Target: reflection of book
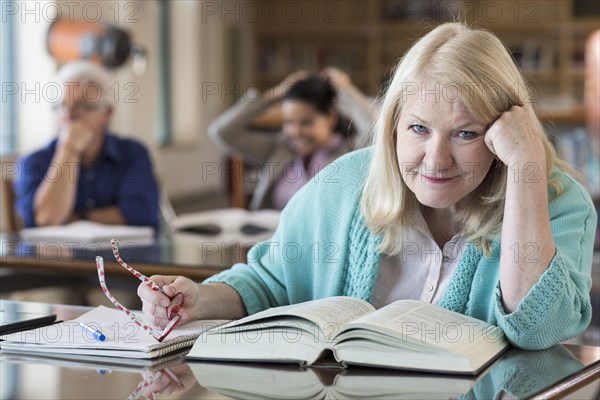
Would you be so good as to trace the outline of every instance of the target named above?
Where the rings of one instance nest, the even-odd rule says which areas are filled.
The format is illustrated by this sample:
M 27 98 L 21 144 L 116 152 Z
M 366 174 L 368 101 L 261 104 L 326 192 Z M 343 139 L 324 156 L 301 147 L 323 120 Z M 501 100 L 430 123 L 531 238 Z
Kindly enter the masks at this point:
M 25 241 L 64 242 L 75 247 L 82 247 L 91 242 L 97 243 L 98 245 L 110 247 L 110 242 L 112 238 L 117 238 L 123 243 L 126 241 L 134 241 L 139 244 L 149 244 L 153 242 L 154 231 L 152 227 L 148 227 L 102 224 L 89 221 L 76 221 L 66 225 L 30 228 L 22 229 L 19 233 L 21 238 Z
M 374 373 L 367 370 L 345 370 L 322 368 L 303 368 L 286 365 L 274 367 L 267 367 L 263 365 L 251 365 L 208 363 L 189 363 L 198 382 L 209 390 L 233 398 L 291 399 L 322 398 L 407 399 L 445 399 L 467 393 L 473 385 L 473 380 L 462 377 L 436 376 L 412 373 L 403 374 L 390 372 Z
M 83 357 L 79 354 L 62 353 L 58 354 L 52 353 L 47 353 L 19 351 L 3 351 L 0 357 L 0 365 L 4 362 L 28 364 L 35 364 L 52 365 L 60 367 L 79 368 L 90 368 L 98 370 L 123 370 L 140 371 L 146 369 L 156 370 L 176 364 L 180 363 L 183 358 L 189 349 L 189 347 L 161 357 L 150 359 L 124 358 L 87 355 Z
M 99 306 L 75 319 L 44 327 L 2 336 L 3 341 L 1 347 L 3 351 L 14 352 L 45 354 L 63 354 L 136 359 L 151 359 L 164 356 L 191 347 L 202 331 L 215 326 L 226 321 L 196 321 L 175 328 L 164 342 L 159 342 L 148 333 L 137 325 L 123 312 L 116 309 Z M 84 323 L 91 327 L 100 331 L 107 338 L 103 341 L 96 340 L 86 330 L 81 328 L 80 323 Z
M 333 297 L 293 305 L 270 309 L 202 333 L 187 357 L 200 359 L 258 361 L 297 362 L 310 365 L 316 362 L 327 350 L 331 350 L 338 361 L 347 364 L 455 373 L 474 374 L 481 370 L 508 346 L 501 329 L 485 322 L 426 303 L 412 300 L 400 300 L 376 311 L 367 301 L 349 297 Z

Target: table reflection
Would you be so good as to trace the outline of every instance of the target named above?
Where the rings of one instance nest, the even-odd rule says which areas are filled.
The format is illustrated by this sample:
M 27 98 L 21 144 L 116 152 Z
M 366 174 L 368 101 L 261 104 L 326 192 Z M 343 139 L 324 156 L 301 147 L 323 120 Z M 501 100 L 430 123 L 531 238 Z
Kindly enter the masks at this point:
M 345 398 L 366 399 L 371 398 L 386 399 L 409 398 L 444 399 L 450 398 L 467 399 L 487 399 L 500 398 L 507 394 L 511 398 L 527 398 L 551 387 L 568 377 L 572 376 L 591 364 L 599 365 L 600 349 L 591 347 L 568 347 L 559 345 L 547 350 L 539 351 L 509 350 L 494 364 L 478 377 L 462 377 L 454 375 L 430 374 L 360 368 L 351 368 L 335 371 L 335 377 L 323 379 L 323 369 L 315 368 L 305 369 L 289 366 L 258 366 L 228 363 L 189 363 L 199 383 L 212 391 L 234 398 Z M 580 360 L 587 360 L 585 364 Z
M 586 358 L 593 360 L 591 364 L 598 363 L 600 349 L 592 347 L 571 349 L 579 354 L 574 354 L 566 346 L 558 345 L 544 351 L 529 351 L 513 349 L 506 354 L 484 375 L 477 381 L 471 391 L 461 398 L 468 399 L 486 399 L 499 398 L 503 395 L 508 395 L 512 398 L 527 398 L 533 396 L 581 370 L 587 365 Z
M 188 364 L 178 361 L 173 361 L 166 367 L 141 367 L 121 365 L 111 365 L 101 362 L 91 362 L 60 359 L 55 357 L 9 354 L 2 352 L 0 356 L 0 398 L 5 399 L 33 398 L 64 399 L 134 399 L 175 398 L 220 399 L 221 395 L 209 391 L 198 383 Z

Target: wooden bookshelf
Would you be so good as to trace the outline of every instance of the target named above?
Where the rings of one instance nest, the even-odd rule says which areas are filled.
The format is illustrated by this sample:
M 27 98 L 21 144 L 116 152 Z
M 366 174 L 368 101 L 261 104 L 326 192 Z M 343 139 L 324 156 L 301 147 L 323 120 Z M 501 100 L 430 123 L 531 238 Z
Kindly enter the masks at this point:
M 583 0 L 545 0 L 533 1 L 499 0 L 424 0 L 420 1 L 384 0 L 351 0 L 311 1 L 281 0 L 272 14 L 264 13 L 262 18 L 248 25 L 251 47 L 254 53 L 249 60 L 253 82 L 264 88 L 272 86 L 294 70 L 303 69 L 316 72 L 328 65 L 333 65 L 349 72 L 357 86 L 369 95 L 376 95 L 390 74 L 395 63 L 416 39 L 440 23 L 455 19 L 464 20 L 474 25 L 492 30 L 506 44 L 522 67 L 526 78 L 536 87 L 543 110 L 546 99 L 555 106 L 543 117 L 559 124 L 563 121 L 584 123 L 584 115 L 581 111 L 583 96 L 583 52 L 585 40 L 590 33 L 600 28 L 600 13 L 596 2 Z M 565 107 L 557 109 L 555 105 L 565 103 Z M 284 10 L 294 10 L 286 14 Z

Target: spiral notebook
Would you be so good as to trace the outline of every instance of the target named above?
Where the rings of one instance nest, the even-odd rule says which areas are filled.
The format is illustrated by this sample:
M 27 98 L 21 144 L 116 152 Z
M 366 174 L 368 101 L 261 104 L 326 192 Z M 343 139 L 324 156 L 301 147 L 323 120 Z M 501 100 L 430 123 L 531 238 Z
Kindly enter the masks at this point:
M 124 312 L 103 306 L 99 306 L 75 319 L 39 328 L 1 336 L 0 348 L 4 351 L 42 354 L 59 354 L 68 353 L 72 355 L 111 357 L 138 359 L 153 359 L 190 348 L 201 333 L 206 330 L 227 322 L 219 320 L 198 320 L 175 328 L 165 341 L 159 342 L 148 333 L 133 322 Z M 106 338 L 103 342 L 98 340 L 85 329 L 81 327 L 80 322 L 99 330 Z

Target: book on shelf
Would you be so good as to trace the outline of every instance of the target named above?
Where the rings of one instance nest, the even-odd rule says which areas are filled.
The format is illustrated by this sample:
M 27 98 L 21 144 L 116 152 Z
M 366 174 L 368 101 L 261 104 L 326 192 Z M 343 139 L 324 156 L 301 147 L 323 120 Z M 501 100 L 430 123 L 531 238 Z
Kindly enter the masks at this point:
M 560 155 L 568 164 L 582 172 L 587 180 L 585 184 L 590 194 L 593 198 L 597 198 L 600 194 L 600 162 L 594 152 L 588 136 L 586 132 L 583 128 L 578 128 L 569 133 L 564 133 L 559 136 L 559 140 L 557 146 Z
M 425 21 L 449 22 L 459 20 L 464 12 L 463 8 L 462 1 L 458 0 L 422 0 L 418 2 L 407 0 L 401 0 L 399 1 L 386 1 L 382 3 L 381 12 L 381 19 L 385 22 L 390 23 L 413 22 L 423 23 Z
M 411 300 L 400 300 L 377 310 L 365 300 L 341 296 L 315 300 L 298 304 L 268 309 L 248 317 L 203 332 L 186 357 L 192 359 L 249 361 L 256 362 L 296 362 L 302 365 L 312 365 L 330 352 L 342 366 L 355 365 L 460 374 L 476 374 L 482 370 L 507 348 L 508 344 L 501 329 L 486 322 L 427 303 Z
M 258 51 L 258 70 L 263 77 L 273 80 L 270 85 L 275 85 L 292 71 L 302 69 L 314 72 L 318 71 L 328 66 L 335 66 L 351 73 L 365 68 L 361 56 L 366 50 L 367 46 L 366 42 L 354 41 L 349 44 L 338 42 L 322 42 L 315 44 L 308 42 L 295 42 L 283 38 L 275 41 L 271 40 L 264 41 Z
M 475 377 L 405 373 L 366 369 L 305 368 L 291 365 L 279 365 L 275 366 L 233 363 L 195 362 L 188 364 L 194 374 L 198 383 L 210 391 L 232 398 L 289 399 L 327 399 L 350 398 L 379 399 L 445 399 L 452 398 L 468 393 L 475 382 Z
M 115 358 L 115 362 L 123 364 L 145 364 L 133 360 L 138 359 L 154 359 L 181 352 L 190 348 L 203 331 L 209 329 L 225 322 L 217 320 L 198 320 L 175 328 L 164 342 L 159 342 L 146 331 L 133 322 L 125 313 L 115 308 L 110 308 L 103 306 L 99 306 L 75 319 L 39 328 L 1 336 L 0 348 L 5 352 L 28 354 L 63 356 L 67 353 L 71 356 L 84 356 L 90 359 L 98 357 L 105 361 L 110 357 Z M 80 322 L 95 329 L 105 336 L 105 341 L 96 340 L 87 330 L 82 328 Z

